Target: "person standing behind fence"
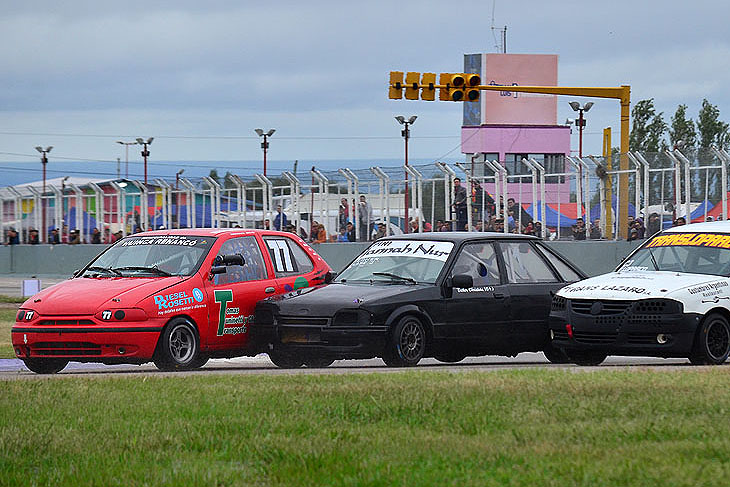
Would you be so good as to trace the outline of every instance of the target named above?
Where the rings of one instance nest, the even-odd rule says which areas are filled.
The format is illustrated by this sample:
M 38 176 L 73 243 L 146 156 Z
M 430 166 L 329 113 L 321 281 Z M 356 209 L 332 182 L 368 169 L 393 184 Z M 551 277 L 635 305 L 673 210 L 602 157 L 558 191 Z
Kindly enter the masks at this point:
M 373 219 L 373 211 L 371 205 L 366 200 L 365 195 L 360 195 L 360 199 L 358 213 L 359 222 L 358 222 L 360 237 L 360 241 L 368 241 L 370 237 L 370 230 Z
M 466 199 L 467 197 L 466 188 L 461 186 L 461 181 L 458 177 L 454 179 L 454 194 L 453 207 L 455 211 L 456 221 L 457 226 L 456 231 L 464 231 L 466 226 L 467 218 L 467 208 Z
M 277 214 L 274 220 L 274 230 L 281 231 L 288 225 L 287 215 L 283 213 L 281 205 L 277 205 Z

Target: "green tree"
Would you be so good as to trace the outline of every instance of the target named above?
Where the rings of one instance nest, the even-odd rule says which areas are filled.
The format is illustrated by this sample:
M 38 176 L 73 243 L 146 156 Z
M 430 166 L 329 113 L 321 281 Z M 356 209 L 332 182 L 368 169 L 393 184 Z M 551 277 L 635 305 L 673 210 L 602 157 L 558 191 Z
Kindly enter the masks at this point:
M 630 150 L 634 151 L 651 152 L 658 152 L 666 148 L 667 144 L 664 135 L 668 128 L 666 123 L 663 119 L 663 112 L 656 113 L 653 98 L 637 102 L 632 111 L 632 127 L 630 135 Z
M 208 176 L 219 184 L 220 184 L 220 177 L 218 174 L 217 169 L 211 169 Z
M 685 148 L 690 149 L 695 149 L 697 142 L 697 134 L 694 121 L 686 117 L 687 105 L 680 104 L 671 119 L 671 125 L 669 129 L 670 146 L 675 146 L 680 145 Z
M 701 108 L 699 112 L 697 126 L 699 133 L 700 148 L 705 149 L 709 148 L 713 144 L 721 148 L 727 149 L 730 141 L 729 123 L 719 121 L 719 110 L 716 106 L 711 104 L 707 99 L 703 99 Z

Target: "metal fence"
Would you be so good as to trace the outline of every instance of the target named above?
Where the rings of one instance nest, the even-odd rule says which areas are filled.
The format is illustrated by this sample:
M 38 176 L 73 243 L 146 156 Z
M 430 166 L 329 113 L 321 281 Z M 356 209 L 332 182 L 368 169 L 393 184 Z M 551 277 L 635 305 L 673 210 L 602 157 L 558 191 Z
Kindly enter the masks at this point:
M 620 171 L 618 154 L 611 159 L 566 157 L 563 172 L 547 172 L 542 160 L 522 159 L 522 166 L 511 175 L 502 163 L 485 159 L 484 154 L 468 154 L 463 163 L 341 169 L 327 172 L 313 168 L 305 174 L 286 171 L 274 177 L 258 174 L 247 180 L 233 174 L 219 181 L 209 177 L 195 179 L 157 180 L 147 183 L 126 179 L 78 181 L 64 184 L 22 185 L 0 189 L 2 243 L 105 243 L 134 232 L 162 228 L 238 227 L 245 228 L 282 228 L 285 219 L 290 229 L 309 237 L 314 221 L 322 225 L 328 240 L 336 240 L 350 222 L 357 240 L 369 240 L 378 235 L 414 231 L 455 229 L 460 225 L 470 230 L 529 231 L 529 221 L 540 222 L 542 237 L 556 239 L 574 238 L 576 218 L 598 223 L 602 235 L 607 235 L 606 216 L 618 214 L 617 202 L 628 201 L 629 217 L 646 219 L 654 213 L 665 227 L 679 216 L 691 221 L 727 218 L 727 167 L 730 157 L 724 149 L 701 151 L 668 151 L 661 153 L 628 153 L 631 168 Z M 467 191 L 466 212 L 454 206 L 455 179 L 460 178 Z M 619 179 L 625 173 L 628 179 L 628 194 L 622 194 Z M 609 234 L 618 235 L 621 223 L 614 216 Z M 584 227 L 588 238 L 590 225 Z

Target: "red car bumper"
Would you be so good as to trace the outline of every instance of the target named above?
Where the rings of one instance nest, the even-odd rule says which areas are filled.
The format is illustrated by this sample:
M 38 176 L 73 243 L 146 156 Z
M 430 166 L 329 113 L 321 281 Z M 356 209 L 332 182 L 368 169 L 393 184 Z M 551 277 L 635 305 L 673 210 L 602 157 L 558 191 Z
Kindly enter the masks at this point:
M 142 323 L 99 323 L 91 317 L 85 317 L 80 321 L 88 324 L 72 325 L 37 326 L 18 323 L 11 330 L 12 345 L 19 359 L 34 358 L 61 358 L 82 362 L 133 363 L 140 363 L 148 361 L 152 358 L 161 332 L 163 328 L 163 323 L 146 321 Z

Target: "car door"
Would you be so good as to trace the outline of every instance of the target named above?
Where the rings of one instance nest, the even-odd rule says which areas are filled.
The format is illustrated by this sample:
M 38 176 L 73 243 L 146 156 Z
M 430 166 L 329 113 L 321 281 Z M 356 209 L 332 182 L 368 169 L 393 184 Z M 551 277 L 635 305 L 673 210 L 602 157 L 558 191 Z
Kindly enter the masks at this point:
M 512 318 L 509 328 L 509 333 L 512 337 L 513 343 L 518 350 L 541 350 L 548 338 L 548 319 L 552 294 L 565 284 L 556 275 L 532 242 L 527 240 L 518 241 L 500 241 L 499 245 L 504 263 L 511 301 Z
M 231 238 L 223 243 L 218 251 L 217 256 L 240 254 L 244 259 L 244 265 L 226 265 L 226 273 L 217 274 L 207 281 L 208 295 L 213 301 L 209 307 L 208 338 L 209 348 L 213 350 L 245 348 L 248 342 L 249 328 L 253 320 L 254 309 L 256 302 L 277 292 L 278 284 L 274 276 L 270 274 L 265 257 L 258 241 L 254 235 Z
M 474 286 L 468 289 L 453 289 L 451 297 L 447 299 L 447 311 L 444 338 L 455 340 L 462 340 L 471 347 L 475 345 L 484 348 L 501 348 L 505 340 L 505 332 L 509 321 L 510 309 L 508 288 L 502 281 L 494 243 L 488 241 L 468 243 L 462 246 L 449 273 L 449 277 L 459 274 L 471 275 Z

